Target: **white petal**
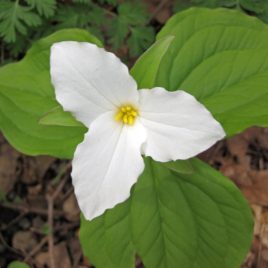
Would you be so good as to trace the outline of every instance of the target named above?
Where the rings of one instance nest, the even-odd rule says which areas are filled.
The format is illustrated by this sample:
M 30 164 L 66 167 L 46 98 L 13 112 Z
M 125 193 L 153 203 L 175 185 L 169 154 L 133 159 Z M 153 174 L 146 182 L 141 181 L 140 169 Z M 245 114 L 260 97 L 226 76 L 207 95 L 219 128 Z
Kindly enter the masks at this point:
M 51 66 L 51 74 L 52 82 L 55 88 L 57 99 L 64 109 L 73 113 L 75 117 L 87 126 L 99 115 L 104 112 L 114 110 L 116 106 L 129 102 L 135 104 L 138 99 L 137 86 L 135 81 L 130 75 L 127 68 L 116 56 L 93 44 L 69 41 L 56 43 L 52 46 L 50 62 Z
M 137 120 L 133 126 L 124 126 L 117 122 L 113 119 L 114 114 L 109 112 L 100 116 L 92 122 L 90 129 L 86 135 L 84 141 L 76 148 L 73 164 L 72 178 L 77 199 L 80 207 L 86 218 L 90 220 L 102 214 L 106 209 L 113 208 L 115 205 L 124 201 L 129 197 L 131 187 L 137 180 L 144 168 L 144 163 L 140 152 L 142 143 L 146 140 L 146 133 L 144 128 Z
M 147 140 L 143 147 L 143 153 L 147 156 L 151 156 L 154 160 L 163 162 L 180 159 L 186 159 L 192 157 L 205 150 L 224 137 L 225 133 L 221 126 L 212 116 L 208 110 L 191 95 L 185 92 L 180 90 L 173 92 L 169 92 L 162 88 L 155 88 L 151 90 L 140 90 L 140 120 L 147 130 Z

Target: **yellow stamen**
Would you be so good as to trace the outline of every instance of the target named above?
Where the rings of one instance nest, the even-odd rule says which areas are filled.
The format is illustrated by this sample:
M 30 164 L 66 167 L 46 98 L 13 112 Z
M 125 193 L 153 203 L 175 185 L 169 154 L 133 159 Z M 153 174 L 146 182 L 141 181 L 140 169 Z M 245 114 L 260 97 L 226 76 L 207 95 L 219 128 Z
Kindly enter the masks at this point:
M 120 112 L 117 113 L 115 117 L 116 122 L 117 121 L 120 121 L 122 118 L 123 114 L 124 113 L 120 111 Z
M 128 122 L 128 115 L 126 113 L 123 117 L 123 121 L 126 125 Z
M 135 117 L 137 116 L 137 112 L 134 110 L 132 110 L 131 113 L 132 116 Z
M 133 125 L 134 124 L 136 119 L 138 115 L 138 112 L 136 108 L 135 108 L 131 105 L 121 105 L 123 106 L 119 107 L 117 112 L 114 117 L 116 121 L 121 122 L 124 124 L 131 125 Z
M 129 116 L 128 119 L 128 123 L 129 125 L 133 125 L 134 121 L 134 118 L 131 116 Z

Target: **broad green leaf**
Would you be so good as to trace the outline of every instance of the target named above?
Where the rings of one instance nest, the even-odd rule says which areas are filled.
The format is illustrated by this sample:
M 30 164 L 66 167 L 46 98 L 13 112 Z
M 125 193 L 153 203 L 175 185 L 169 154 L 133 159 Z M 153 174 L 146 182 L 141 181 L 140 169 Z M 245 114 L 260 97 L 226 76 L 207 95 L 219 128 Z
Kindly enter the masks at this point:
M 8 140 L 14 147 L 23 152 L 31 155 L 42 154 L 47 154 L 65 158 L 72 158 L 76 146 L 83 138 L 86 128 L 82 126 L 71 127 L 57 126 L 52 125 L 50 126 L 39 124 L 40 119 L 54 108 L 59 105 L 56 101 L 53 87 L 50 82 L 49 67 L 49 63 L 50 47 L 53 43 L 66 40 L 71 40 L 91 42 L 101 46 L 100 42 L 86 31 L 73 29 L 60 31 L 52 35 L 37 42 L 28 52 L 24 59 L 17 63 L 7 65 L 0 69 L 0 128 Z
M 81 127 L 84 125 L 83 124 L 79 122 L 74 118 L 70 112 L 65 112 L 61 106 L 59 105 L 52 109 L 42 117 L 40 118 L 39 123 L 43 125 L 65 126 L 76 127 Z
M 216 10 L 192 8 L 171 18 L 157 36 L 159 41 L 166 37 L 174 36 L 172 42 L 166 51 L 161 55 L 161 61 L 148 72 L 143 72 L 148 66 L 148 62 L 153 61 L 155 57 L 154 53 L 147 52 L 142 56 L 134 67 L 132 73 L 142 87 L 162 86 L 172 91 L 182 89 L 192 94 L 212 112 L 216 119 L 220 121 L 228 135 L 233 135 L 253 125 L 268 126 L 268 111 L 267 107 L 268 99 L 268 26 L 257 19 L 246 15 L 238 11 L 223 9 Z
M 89 259 L 89 260 L 95 264 L 97 268 L 134 268 L 135 252 L 134 246 L 132 242 L 130 224 L 131 224 L 130 219 L 131 215 L 128 213 L 130 210 L 130 202 L 125 202 L 118 205 L 116 208 L 106 212 L 105 215 L 101 216 L 90 222 L 86 220 L 81 215 L 80 233 L 79 231 L 80 240 L 84 253 Z
M 176 160 L 178 161 L 174 161 L 163 163 L 163 167 L 164 166 L 170 170 L 180 173 L 185 174 L 190 174 L 195 172 L 194 168 L 191 162 L 191 160 Z
M 80 238 L 85 255 L 99 268 L 106 267 L 134 267 L 134 259 L 135 253 L 140 256 L 146 268 L 168 268 L 172 267 L 195 268 L 235 268 L 239 267 L 249 248 L 252 237 L 252 217 L 250 209 L 239 191 L 231 181 L 201 161 L 196 159 L 191 160 L 195 172 L 188 174 L 179 173 L 151 160 L 152 159 L 145 158 L 146 166 L 145 170 L 134 187 L 130 199 L 124 203 L 117 206 L 91 222 L 82 219 L 80 234 Z
M 168 36 L 159 40 L 146 51 L 141 58 L 137 60 L 136 64 L 134 66 L 131 70 L 131 75 L 138 81 L 139 87 L 140 88 L 151 88 L 155 86 L 155 82 L 157 73 L 160 66 L 163 58 L 165 54 L 166 54 L 171 43 L 174 38 L 174 36 Z M 150 68 L 147 67 L 150 66 Z
M 8 265 L 8 268 L 29 268 L 31 267 L 27 264 L 22 262 L 16 261 L 12 262 Z

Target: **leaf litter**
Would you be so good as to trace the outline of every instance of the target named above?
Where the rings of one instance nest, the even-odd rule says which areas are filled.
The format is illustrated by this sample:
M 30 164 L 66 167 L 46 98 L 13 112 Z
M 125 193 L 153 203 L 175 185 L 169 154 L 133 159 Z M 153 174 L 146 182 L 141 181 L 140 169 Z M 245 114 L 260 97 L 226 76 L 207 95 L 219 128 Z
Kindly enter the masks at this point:
M 30 157 L 22 155 L 14 149 L 0 135 L 0 187 L 3 191 L 0 206 L 0 267 L 4 267 L 12 260 L 25 260 L 34 267 L 53 267 L 50 262 L 49 241 L 51 237 L 49 218 L 52 218 L 53 230 L 53 257 L 55 267 L 79 267 L 93 267 L 83 256 L 78 238 L 79 228 L 79 209 L 73 191 L 70 175 L 70 163 L 50 157 Z M 255 219 L 254 236 L 251 249 L 244 263 L 242 268 L 251 268 L 255 267 L 262 268 L 268 267 L 268 129 L 253 127 L 240 134 L 226 140 L 221 141 L 199 156 L 203 160 L 234 181 L 249 202 Z M 52 216 L 49 214 L 48 196 L 54 196 Z M 141 262 L 137 259 L 137 267 L 143 267 Z

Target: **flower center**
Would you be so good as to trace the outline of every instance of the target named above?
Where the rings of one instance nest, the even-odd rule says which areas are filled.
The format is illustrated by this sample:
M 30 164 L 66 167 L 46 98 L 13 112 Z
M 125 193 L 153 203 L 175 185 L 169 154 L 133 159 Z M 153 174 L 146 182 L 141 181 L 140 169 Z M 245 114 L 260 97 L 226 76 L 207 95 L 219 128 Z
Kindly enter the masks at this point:
M 135 108 L 131 105 L 121 105 L 123 106 L 119 107 L 117 113 L 115 115 L 115 120 L 120 122 L 120 121 L 125 124 L 129 125 L 133 125 L 135 122 L 137 115 L 138 117 L 138 112 L 136 108 Z

